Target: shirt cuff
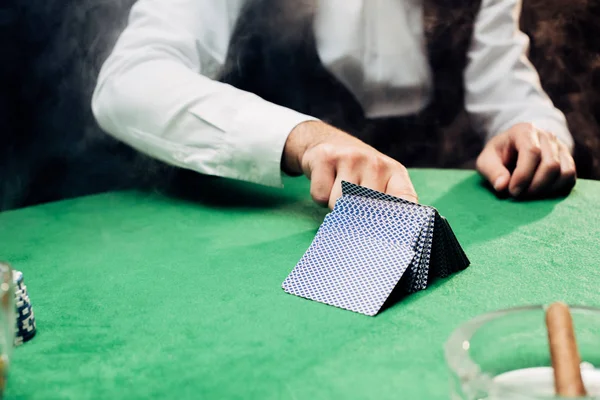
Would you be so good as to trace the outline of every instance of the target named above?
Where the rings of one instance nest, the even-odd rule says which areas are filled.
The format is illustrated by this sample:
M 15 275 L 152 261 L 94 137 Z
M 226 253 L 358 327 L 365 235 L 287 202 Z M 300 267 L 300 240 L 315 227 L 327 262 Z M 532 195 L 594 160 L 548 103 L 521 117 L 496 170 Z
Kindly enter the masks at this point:
M 528 123 L 532 124 L 539 129 L 555 135 L 560 141 L 566 145 L 571 153 L 572 155 L 574 148 L 574 143 L 573 138 L 568 128 L 565 120 L 560 121 L 550 118 L 544 118 L 532 119 L 522 118 L 520 119 L 516 119 L 504 125 L 495 132 L 495 133 L 488 136 L 488 140 L 509 129 L 515 125 L 521 123 Z
M 273 187 L 283 187 L 281 164 L 281 160 L 286 140 L 293 129 L 302 122 L 319 120 L 318 119 L 266 101 L 257 96 L 249 95 L 249 101 L 240 109 L 236 110 L 228 130 L 224 136 L 224 142 L 222 150 L 223 159 L 221 159 L 217 167 L 219 175 Z

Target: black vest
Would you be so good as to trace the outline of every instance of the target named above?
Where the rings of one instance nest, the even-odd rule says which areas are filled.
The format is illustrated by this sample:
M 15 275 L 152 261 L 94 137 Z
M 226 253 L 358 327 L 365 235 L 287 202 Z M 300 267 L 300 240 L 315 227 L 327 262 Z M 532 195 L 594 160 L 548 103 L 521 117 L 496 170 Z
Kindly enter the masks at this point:
M 362 108 L 348 90 L 324 68 L 318 56 L 313 27 L 315 0 L 250 0 L 246 4 L 235 27 L 220 80 L 244 90 L 252 92 L 269 101 L 321 119 L 358 137 L 409 166 L 457 166 L 462 160 L 475 158 L 481 146 L 481 139 L 469 129 L 460 130 L 460 137 L 447 137 L 445 128 L 458 121 L 464 122 L 463 72 L 466 66 L 467 54 L 481 0 L 424 0 L 424 22 L 429 61 L 434 75 L 433 99 L 429 107 L 417 115 L 371 120 L 365 118 Z
M 134 0 L 111 2 L 99 0 L 54 2 L 55 7 L 46 7 L 40 3 L 5 0 L 1 11 L 0 30 L 7 39 L 5 55 L 10 62 L 0 66 L 0 78 L 5 84 L 0 91 L 0 210 L 104 191 L 134 187 L 189 187 L 191 191 L 202 191 L 198 180 L 207 178 L 195 173 L 173 168 L 143 155 L 103 133 L 94 121 L 89 105 L 98 70 L 125 24 L 128 11 Z M 222 81 L 255 93 L 268 100 L 320 118 L 350 132 L 410 166 L 415 165 L 456 166 L 457 162 L 472 157 L 479 149 L 479 139 L 475 137 L 473 146 L 467 145 L 467 130 L 445 128 L 457 122 L 464 123 L 462 82 L 467 50 L 480 0 L 425 0 L 425 22 L 430 61 L 434 72 L 434 101 L 428 109 L 414 117 L 367 120 L 351 94 L 323 68 L 317 54 L 312 24 L 314 5 L 311 0 L 249 0 L 237 24 L 221 77 Z M 389 138 L 401 138 L 396 143 Z

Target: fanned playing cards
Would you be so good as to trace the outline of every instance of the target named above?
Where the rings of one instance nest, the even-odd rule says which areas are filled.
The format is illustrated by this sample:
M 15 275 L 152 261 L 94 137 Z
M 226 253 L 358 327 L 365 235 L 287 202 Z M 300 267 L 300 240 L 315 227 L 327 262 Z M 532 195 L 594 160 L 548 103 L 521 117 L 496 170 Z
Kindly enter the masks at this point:
M 425 289 L 430 281 L 437 277 L 445 277 L 468 266 L 469 261 L 445 218 L 439 215 L 435 208 L 414 203 L 347 182 L 342 182 L 342 196 L 336 203 L 332 212 L 327 215 L 309 248 L 281 286 L 287 293 L 371 316 L 377 315 L 394 290 L 410 293 Z M 401 278 L 405 284 L 399 285 Z

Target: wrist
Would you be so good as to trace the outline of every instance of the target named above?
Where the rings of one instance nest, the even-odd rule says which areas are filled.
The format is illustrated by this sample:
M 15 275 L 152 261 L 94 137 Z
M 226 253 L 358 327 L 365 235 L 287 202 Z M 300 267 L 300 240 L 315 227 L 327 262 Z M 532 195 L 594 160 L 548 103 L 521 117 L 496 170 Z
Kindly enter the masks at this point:
M 315 145 L 319 140 L 322 135 L 318 133 L 323 131 L 323 126 L 327 126 L 323 122 L 311 120 L 303 122 L 297 125 L 289 134 L 285 144 L 281 162 L 281 168 L 287 175 L 297 176 L 302 174 L 302 158 L 306 151 Z

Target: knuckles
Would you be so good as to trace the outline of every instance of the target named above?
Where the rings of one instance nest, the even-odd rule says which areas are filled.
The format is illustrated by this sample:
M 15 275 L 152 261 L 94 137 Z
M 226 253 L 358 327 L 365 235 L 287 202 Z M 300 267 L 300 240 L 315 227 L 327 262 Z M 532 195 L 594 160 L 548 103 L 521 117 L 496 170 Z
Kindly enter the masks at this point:
M 576 179 L 577 175 L 576 169 L 574 165 L 570 166 L 561 172 L 561 175 L 566 179 L 569 181 L 573 181 L 573 183 Z
M 532 135 L 536 134 L 537 131 L 539 131 L 534 124 L 530 123 L 522 123 L 518 125 L 520 130 L 527 132 L 531 135 Z
M 397 171 L 407 171 L 400 163 L 394 162 L 386 156 L 367 146 L 338 146 L 332 143 L 323 143 L 313 150 L 313 155 L 321 162 L 332 165 L 336 165 L 340 163 L 344 163 L 352 167 L 373 171 L 378 174 L 382 174 L 393 169 Z
M 335 160 L 337 156 L 337 151 L 336 147 L 331 143 L 324 143 L 317 146 L 311 151 L 313 156 L 321 160 L 326 162 L 330 162 Z
M 539 144 L 537 143 L 532 139 L 526 146 L 524 150 L 532 156 L 533 156 L 537 158 L 541 157 L 542 153 L 542 150 Z
M 561 171 L 561 166 L 559 161 L 553 158 L 549 158 L 551 159 L 544 159 L 542 162 L 542 168 L 544 168 L 548 173 L 553 174 L 559 174 Z
M 390 165 L 381 157 L 370 157 L 366 159 L 367 163 L 367 167 L 374 171 L 375 173 L 380 174 L 381 174 L 390 169 Z

